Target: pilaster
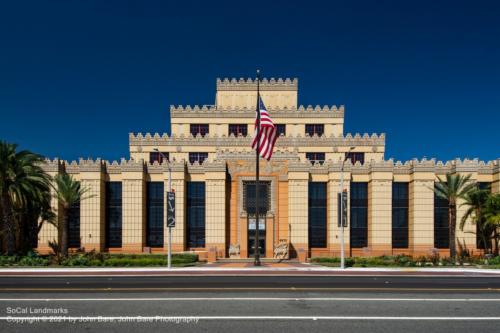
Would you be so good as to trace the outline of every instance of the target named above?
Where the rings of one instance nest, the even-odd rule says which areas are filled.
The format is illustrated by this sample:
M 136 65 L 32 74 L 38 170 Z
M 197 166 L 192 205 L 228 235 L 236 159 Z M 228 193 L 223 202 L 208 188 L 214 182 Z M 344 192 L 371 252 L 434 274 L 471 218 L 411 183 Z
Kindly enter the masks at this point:
M 146 231 L 146 185 L 145 180 L 144 167 L 143 163 L 139 163 L 129 162 L 130 165 L 122 171 L 122 205 L 123 209 L 122 242 L 122 251 L 130 253 L 139 253 L 143 252 L 143 247 L 145 243 Z
M 186 239 L 185 238 L 186 222 L 185 213 L 186 209 L 185 184 L 185 166 L 184 162 L 170 162 L 171 172 L 172 179 L 171 182 L 172 189 L 175 193 L 175 209 L 176 225 L 172 229 L 172 252 L 180 252 L 185 250 Z M 167 163 L 162 164 L 164 171 L 165 187 L 165 192 L 169 190 L 168 183 L 168 179 L 169 175 Z M 164 207 L 164 221 L 167 221 L 167 195 L 165 194 Z M 168 228 L 165 229 L 164 236 L 164 242 L 166 248 L 168 245 Z
M 58 231 L 57 227 L 49 223 L 45 222 L 42 227 L 38 235 L 38 239 L 37 250 L 41 253 L 46 254 L 52 251 L 49 245 L 49 242 L 59 242 L 58 235 Z M 58 175 L 61 171 L 62 166 L 60 161 L 56 159 L 52 161 L 47 160 L 43 167 L 44 171 L 52 178 Z M 50 190 L 51 198 L 51 208 L 56 216 L 56 221 L 58 224 L 62 221 L 62 217 L 59 213 L 61 208 L 57 199 L 55 196 L 56 194 L 55 190 L 51 186 Z
M 340 256 L 341 252 L 341 229 L 338 225 L 338 194 L 340 190 L 340 167 L 337 169 L 330 168 L 329 179 L 327 184 L 328 190 L 328 214 L 329 218 L 328 233 L 328 240 L 329 250 L 332 256 Z M 346 190 L 348 194 L 348 202 L 347 213 L 348 211 L 347 221 L 349 221 L 349 201 L 350 203 L 349 195 L 350 181 L 351 175 L 349 171 L 344 171 L 344 178 L 342 191 Z M 346 256 L 349 256 L 350 242 L 350 232 L 349 223 L 344 229 L 344 247 Z
M 392 171 L 388 172 L 372 172 L 368 186 L 368 245 L 371 250 L 371 254 L 376 256 L 381 255 L 388 255 L 392 254 Z
M 299 171 L 295 172 L 289 170 L 288 176 L 289 184 L 289 207 L 288 211 L 290 227 L 290 234 L 291 250 L 296 252 L 296 254 L 301 261 L 305 261 L 308 255 L 308 189 L 309 173 L 306 171 Z
M 211 252 L 215 252 L 217 258 L 226 257 L 226 179 L 226 167 L 224 162 L 212 162 L 210 163 L 205 163 L 206 195 L 206 248 Z
M 105 247 L 105 190 L 103 166 L 100 160 L 92 161 L 88 161 L 80 160 L 79 168 L 80 172 L 81 186 L 87 189 L 87 199 L 82 201 L 80 205 L 80 224 L 81 246 L 87 251 L 102 251 Z
M 429 255 L 429 251 L 434 248 L 434 194 L 433 190 L 434 184 L 434 171 L 422 170 L 423 171 L 416 170 L 412 175 L 409 185 L 409 246 L 410 250 L 414 256 L 423 255 Z

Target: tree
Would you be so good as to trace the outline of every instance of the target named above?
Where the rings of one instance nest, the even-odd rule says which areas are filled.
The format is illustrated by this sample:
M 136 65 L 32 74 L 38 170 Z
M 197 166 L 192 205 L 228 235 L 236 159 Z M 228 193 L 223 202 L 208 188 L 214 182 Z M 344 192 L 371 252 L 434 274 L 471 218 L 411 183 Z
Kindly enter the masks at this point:
M 484 211 L 486 203 L 490 195 L 490 190 L 481 190 L 476 188 L 465 195 L 462 206 L 468 206 L 468 207 L 461 220 L 459 227 L 462 231 L 466 223 L 469 218 L 477 227 L 476 232 L 485 246 L 485 253 L 491 253 L 491 238 L 493 233 L 493 229 L 487 222 L 484 216 Z
M 437 196 L 448 201 L 449 232 L 449 236 L 450 258 L 456 258 L 456 236 L 457 210 L 457 203 L 458 199 L 464 199 L 466 195 L 476 187 L 475 183 L 470 182 L 471 175 L 462 175 L 447 173 L 446 176 L 446 180 L 441 179 L 438 175 L 437 179 L 440 181 L 435 184 L 434 191 Z
M 62 217 L 61 222 L 62 224 L 58 226 L 60 252 L 63 258 L 68 256 L 68 247 L 69 225 L 68 221 L 69 217 L 68 211 L 71 206 L 89 197 L 84 195 L 88 192 L 88 189 L 81 187 L 80 183 L 72 178 L 74 177 L 64 173 L 57 175 L 54 179 L 55 184 L 54 187 L 56 193 L 55 196 L 58 200 L 61 208 L 59 212 Z
M 13 255 L 16 250 L 16 234 L 19 227 L 20 215 L 32 200 L 37 200 L 43 192 L 47 190 L 50 182 L 50 178 L 43 170 L 40 165 L 44 162 L 44 157 L 26 150 L 17 151 L 17 145 L 1 141 L 0 143 L 0 228 L 6 247 L 8 255 Z
M 500 229 L 500 194 L 490 194 L 485 204 L 484 211 L 484 215 L 487 225 L 493 229 L 493 237 L 495 245 L 494 254 L 498 256 L 499 254 Z

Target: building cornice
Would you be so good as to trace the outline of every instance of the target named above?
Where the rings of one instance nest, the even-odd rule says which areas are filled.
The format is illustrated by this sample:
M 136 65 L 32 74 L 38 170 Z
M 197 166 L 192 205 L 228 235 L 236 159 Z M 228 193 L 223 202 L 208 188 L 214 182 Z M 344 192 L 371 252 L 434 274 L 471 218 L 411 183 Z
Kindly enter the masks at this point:
M 240 107 L 223 108 L 210 105 L 205 105 L 201 106 L 195 105 L 180 106 L 170 105 L 170 114 L 171 118 L 255 118 L 255 108 Z M 320 105 L 312 106 L 311 105 L 305 106 L 302 105 L 297 108 L 290 108 L 268 109 L 273 119 L 288 118 L 309 118 L 313 117 L 318 118 L 344 118 L 344 105 L 336 106 L 318 106 Z
M 187 167 L 188 173 L 222 172 L 226 170 L 227 161 L 255 161 L 255 151 L 246 151 L 242 152 L 226 149 L 217 151 L 215 159 L 205 161 L 201 164 L 190 164 L 183 160 L 178 161 L 174 160 L 160 164 L 156 162 L 152 164 L 139 160 L 104 161 L 100 159 L 79 159 L 79 161 L 65 161 L 57 159 L 51 160 L 47 159 L 40 165 L 45 172 L 66 172 L 70 174 L 76 174 L 84 172 L 105 172 L 109 174 L 117 174 L 127 172 L 165 173 L 170 168 L 172 172 L 185 172 Z M 345 162 L 344 169 L 345 173 L 360 174 L 366 174 L 376 172 L 391 172 L 395 174 L 408 174 L 426 172 L 437 174 L 452 173 L 459 173 L 463 174 L 474 173 L 490 175 L 500 173 L 500 159 L 485 162 L 477 159 L 458 159 L 444 162 L 425 158 L 421 160 L 416 159 L 404 162 L 391 160 L 379 161 L 371 160 L 362 165 L 358 162 L 353 166 L 349 160 Z M 273 162 L 287 162 L 287 172 L 307 172 L 320 174 L 341 171 L 342 161 L 328 160 L 321 164 L 308 161 L 300 161 L 297 151 L 283 150 L 278 150 L 273 153 L 272 161 L 260 160 L 265 171 L 267 165 L 272 172 L 283 171 L 281 167 Z M 247 171 L 253 168 L 247 167 Z
M 253 91 L 257 90 L 257 79 L 247 78 L 248 79 L 242 78 L 237 79 L 235 78 L 217 78 L 216 87 L 218 91 Z M 277 78 L 279 79 L 272 78 L 268 79 L 266 78 L 262 78 L 259 83 L 259 89 L 265 91 L 271 90 L 282 91 L 287 90 L 294 91 L 298 90 L 298 78 Z
M 130 132 L 129 137 L 129 146 L 203 146 L 226 147 L 238 146 L 241 147 L 249 147 L 252 139 L 251 135 L 246 137 L 242 136 L 235 137 L 234 135 L 226 136 L 212 136 L 208 135 L 204 137 L 199 135 L 195 137 L 191 135 L 169 136 L 166 134 L 160 135 L 156 132 L 153 136 L 149 133 L 144 134 L 140 133 L 136 134 Z M 306 146 L 317 147 L 369 146 L 385 146 L 385 134 L 362 134 L 357 133 L 354 135 L 350 134 L 343 136 L 307 136 L 280 136 L 276 142 L 276 147 L 302 147 Z

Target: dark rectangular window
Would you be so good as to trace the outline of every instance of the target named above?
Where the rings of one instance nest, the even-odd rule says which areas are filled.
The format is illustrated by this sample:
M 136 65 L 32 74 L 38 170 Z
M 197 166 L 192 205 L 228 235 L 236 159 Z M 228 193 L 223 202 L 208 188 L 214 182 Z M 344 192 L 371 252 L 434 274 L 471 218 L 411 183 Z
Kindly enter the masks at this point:
M 325 160 L 325 153 L 309 152 L 311 153 L 306 153 L 306 158 L 313 163 L 318 163 L 323 164 Z
M 351 182 L 350 187 L 351 192 L 350 195 L 350 243 L 352 248 L 362 248 L 368 246 L 368 184 L 365 182 Z
M 282 136 L 286 136 L 286 125 L 284 124 L 275 124 L 276 129 L 277 133 L 277 136 L 284 135 Z
M 122 182 L 106 182 L 106 247 L 110 248 L 115 247 L 122 247 Z
M 169 158 L 169 153 L 167 152 L 161 152 L 163 153 L 157 152 L 150 152 L 150 163 L 153 164 L 154 162 L 158 162 L 160 164 L 162 163 L 164 159 L 163 156 L 165 156 L 168 160 Z
M 324 124 L 306 124 L 305 127 L 305 133 L 310 136 L 316 135 L 318 136 L 322 136 L 324 133 Z
M 208 158 L 208 153 L 202 152 L 192 152 L 190 153 L 189 154 L 189 162 L 192 164 L 197 162 L 201 164 Z
M 483 223 L 476 223 L 476 245 L 477 249 L 483 249 L 487 248 L 482 235 L 483 231 L 487 236 L 488 239 L 489 237 L 493 231 L 491 230 L 486 230 L 482 231 L 480 227 L 482 225 L 484 225 L 484 220 Z M 491 183 L 489 182 L 479 182 L 478 181 L 477 186 L 479 190 L 485 190 L 491 192 Z
M 449 205 L 447 199 L 443 199 L 439 197 L 434 192 L 434 247 L 440 249 L 444 249 L 449 248 L 449 218 L 448 211 Z
M 205 182 L 187 182 L 187 199 L 186 220 L 187 248 L 204 248 L 205 246 Z
M 190 124 L 190 134 L 194 136 L 200 135 L 203 137 L 207 134 L 209 133 L 209 125 L 207 124 Z
M 81 244 L 80 231 L 80 201 L 77 202 L 70 206 L 67 213 L 68 215 L 68 246 L 71 248 L 80 248 Z
M 256 210 L 256 203 L 255 199 L 256 193 L 256 181 L 244 181 L 243 184 L 244 188 L 243 197 L 243 206 L 248 214 L 255 214 Z M 259 181 L 259 215 L 265 215 L 269 211 L 270 205 L 270 181 Z
M 229 124 L 229 135 L 240 136 L 247 136 L 247 131 L 248 125 L 246 124 Z
M 394 182 L 392 186 L 392 248 L 408 248 L 408 218 L 409 196 L 408 191 L 409 187 L 407 182 Z
M 150 247 L 163 247 L 164 243 L 164 182 L 147 182 L 146 212 L 147 216 L 146 239 L 146 245 Z
M 327 182 L 309 182 L 308 191 L 308 221 L 309 247 L 314 248 L 323 248 L 327 246 Z
M 348 152 L 350 153 L 346 153 L 345 159 L 348 160 L 350 160 L 352 164 L 354 164 L 359 161 L 361 163 L 359 164 L 364 164 L 364 153 L 356 152 Z

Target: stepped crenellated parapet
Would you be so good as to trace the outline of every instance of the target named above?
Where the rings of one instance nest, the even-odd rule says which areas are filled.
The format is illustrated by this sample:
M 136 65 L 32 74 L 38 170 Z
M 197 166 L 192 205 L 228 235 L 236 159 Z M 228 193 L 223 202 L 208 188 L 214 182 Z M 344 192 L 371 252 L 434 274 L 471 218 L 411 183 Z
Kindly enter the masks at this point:
M 487 162 L 481 161 L 479 161 L 479 168 L 478 173 L 481 174 L 486 174 L 490 175 L 496 173 L 500 171 L 499 165 L 500 167 L 500 159 L 496 160 L 490 161 Z
M 177 146 L 181 145 L 192 146 L 238 147 L 249 147 L 252 140 L 252 136 L 225 136 L 207 135 L 203 137 L 199 135 L 195 137 L 191 135 L 168 136 L 167 134 L 160 135 L 156 133 L 152 135 L 149 133 L 144 134 L 140 133 L 136 134 L 130 132 L 129 139 L 130 146 Z M 385 134 L 351 134 L 349 133 L 344 136 L 315 136 L 304 135 L 290 136 L 281 136 L 276 142 L 276 147 L 319 146 L 317 147 L 347 146 L 385 146 Z
M 210 171 L 223 171 L 227 162 L 232 161 L 255 161 L 255 151 L 237 151 L 229 149 L 218 149 L 213 160 L 206 160 L 202 163 L 191 164 L 184 160 L 173 160 L 169 162 L 157 163 L 147 163 L 143 160 L 123 159 L 119 161 L 104 161 L 100 159 L 80 159 L 76 161 L 65 161 L 57 159 L 52 160 L 46 159 L 41 166 L 46 172 L 65 172 L 69 174 L 77 174 L 83 172 L 106 172 L 110 174 L 119 174 L 125 172 L 145 172 L 154 174 L 166 173 L 169 169 L 173 172 L 182 172 L 188 169 L 189 173 L 200 173 Z M 459 173 L 463 174 L 474 173 L 491 175 L 500 172 L 500 159 L 485 162 L 478 159 L 457 159 L 445 162 L 424 158 L 420 160 L 416 159 L 403 162 L 399 161 L 395 162 L 391 159 L 382 161 L 374 160 L 366 161 L 363 165 L 358 161 L 352 165 L 349 159 L 344 162 L 344 172 L 355 174 L 367 174 L 375 172 L 392 172 L 396 174 L 410 174 L 420 172 L 428 172 L 440 175 L 447 173 Z M 271 162 L 261 160 L 261 163 L 271 163 L 275 161 L 288 161 L 288 171 L 295 171 L 317 173 L 340 172 L 342 164 L 342 160 L 327 160 L 322 163 L 300 160 L 297 150 L 278 149 L 274 152 Z
M 48 173 L 51 172 L 60 172 L 63 166 L 63 161 L 62 161 L 58 158 L 50 159 L 46 158 L 40 165 L 40 166 L 44 171 Z
M 95 159 L 86 158 L 88 159 L 81 158 L 77 161 L 73 161 L 69 162 L 65 161 L 65 169 L 67 173 L 93 172 L 103 172 L 104 162 L 99 158 Z
M 226 118 L 251 118 L 255 117 L 255 108 L 249 108 L 245 106 L 225 107 L 217 107 L 213 105 L 205 105 L 201 106 L 197 105 L 192 106 L 187 104 L 186 106 L 178 105 L 180 106 L 170 105 L 170 113 L 173 118 L 188 118 L 195 117 L 208 118 L 213 117 Z M 285 107 L 281 108 L 276 108 L 269 107 L 268 110 L 273 118 L 277 119 L 290 117 L 305 118 L 313 116 L 316 117 L 343 118 L 345 109 L 343 105 L 338 106 L 334 105 L 330 106 L 325 105 L 323 106 L 318 105 L 314 106 L 309 105 L 305 106 L 302 105 L 298 107 L 289 108 Z
M 411 162 L 412 168 L 412 172 L 434 172 L 435 170 L 435 160 L 433 159 L 428 159 L 424 158 L 420 160 L 414 158 Z
M 251 90 L 257 90 L 257 79 L 249 78 L 217 78 L 216 85 L 218 91 Z M 264 78 L 259 81 L 259 88 L 262 90 L 279 90 L 277 91 L 290 90 L 294 91 L 298 90 L 298 78 L 272 78 L 268 79 Z
M 119 162 L 115 160 L 116 161 L 106 161 L 104 162 L 106 171 L 109 174 L 120 174 L 122 171 L 121 166 Z
M 169 170 L 168 169 L 167 163 L 160 163 L 157 161 L 152 162 L 154 163 L 145 163 L 146 165 L 146 172 L 150 174 L 161 174 Z
M 393 164 L 393 173 L 396 174 L 410 174 L 412 171 L 412 166 L 411 161 L 405 161 L 404 163 L 400 161 L 397 161 L 397 162 Z

